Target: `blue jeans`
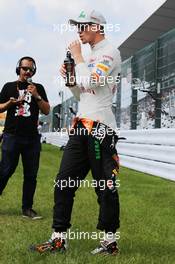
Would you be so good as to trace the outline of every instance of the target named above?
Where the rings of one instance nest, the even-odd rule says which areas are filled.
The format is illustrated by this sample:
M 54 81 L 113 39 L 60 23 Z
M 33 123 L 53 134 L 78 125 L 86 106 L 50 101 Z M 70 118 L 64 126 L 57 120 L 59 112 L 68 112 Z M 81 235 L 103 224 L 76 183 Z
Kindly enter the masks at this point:
M 2 151 L 2 155 L 0 165 L 0 195 L 6 186 L 9 179 L 15 171 L 19 161 L 20 153 L 22 159 L 24 179 L 23 184 L 22 209 L 32 208 L 34 195 L 37 181 L 36 181 L 39 164 L 41 146 L 40 141 L 40 136 L 38 135 L 32 137 L 26 136 L 23 137 L 6 133 L 3 134 Z

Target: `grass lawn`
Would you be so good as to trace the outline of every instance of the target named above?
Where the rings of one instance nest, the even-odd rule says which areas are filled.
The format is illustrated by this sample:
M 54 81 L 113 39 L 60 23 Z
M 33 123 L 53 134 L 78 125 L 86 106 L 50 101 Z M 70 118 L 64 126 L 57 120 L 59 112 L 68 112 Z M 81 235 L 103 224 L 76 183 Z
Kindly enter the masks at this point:
M 145 174 L 124 168 L 121 169 L 120 178 L 120 188 L 119 188 L 121 207 L 121 222 L 119 246 L 121 251 L 119 256 L 113 257 L 91 256 L 89 252 L 99 243 L 95 239 L 79 240 L 77 239 L 69 241 L 69 250 L 64 254 L 48 254 L 40 255 L 35 252 L 30 252 L 28 248 L 30 244 L 35 243 L 42 242 L 48 239 L 51 233 L 54 179 L 58 169 L 62 152 L 56 147 L 48 145 L 43 145 L 37 188 L 35 199 L 34 209 L 45 218 L 42 220 L 34 221 L 21 218 L 22 167 L 20 163 L 17 170 L 9 182 L 9 183 L 0 199 L 0 264 L 30 264 L 41 263 L 56 264 L 60 263 L 73 264 L 93 263 L 144 264 L 175 264 L 175 183 Z M 95 232 L 98 214 L 98 206 L 96 200 L 96 196 L 93 188 L 80 188 L 76 194 L 72 218 L 72 231 Z

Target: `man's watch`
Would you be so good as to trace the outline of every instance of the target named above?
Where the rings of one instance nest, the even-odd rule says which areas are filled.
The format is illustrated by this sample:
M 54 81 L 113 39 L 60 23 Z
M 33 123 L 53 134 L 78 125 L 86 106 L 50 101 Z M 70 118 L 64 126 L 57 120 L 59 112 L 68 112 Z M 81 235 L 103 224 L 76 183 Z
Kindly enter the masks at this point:
M 35 100 L 38 102 L 39 102 L 43 99 L 42 98 L 39 94 L 36 98 L 35 96 Z

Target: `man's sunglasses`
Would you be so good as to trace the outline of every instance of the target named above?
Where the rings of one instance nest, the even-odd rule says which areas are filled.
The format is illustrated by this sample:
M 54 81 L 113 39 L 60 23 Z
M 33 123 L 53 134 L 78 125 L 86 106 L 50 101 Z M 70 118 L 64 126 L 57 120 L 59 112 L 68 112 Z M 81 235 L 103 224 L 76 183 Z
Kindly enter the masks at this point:
M 21 66 L 20 68 L 26 72 L 28 71 L 32 73 L 34 72 L 34 69 L 29 67 Z

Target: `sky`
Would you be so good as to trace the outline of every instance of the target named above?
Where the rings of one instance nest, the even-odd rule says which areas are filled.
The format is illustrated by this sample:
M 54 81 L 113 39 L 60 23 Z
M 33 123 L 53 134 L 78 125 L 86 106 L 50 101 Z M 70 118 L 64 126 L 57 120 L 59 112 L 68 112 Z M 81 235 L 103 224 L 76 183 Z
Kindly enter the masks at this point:
M 59 75 L 59 68 L 65 58 L 67 45 L 72 41 L 78 38 L 76 31 L 70 30 L 67 23 L 70 18 L 76 19 L 82 10 L 87 11 L 95 9 L 103 14 L 107 21 L 108 25 L 112 25 L 106 33 L 106 37 L 117 47 L 121 44 L 157 9 L 166 1 L 164 0 L 88 0 L 75 0 L 74 1 L 66 0 L 0 0 L 0 90 L 6 82 L 13 81 L 17 79 L 15 71 L 16 65 L 19 59 L 24 56 L 31 56 L 36 60 L 37 68 L 37 72 L 32 81 L 41 83 L 45 88 L 51 105 L 53 106 L 60 103 L 59 91 L 64 90 L 64 99 L 71 95 L 68 88 L 64 87 L 63 83 Z M 90 50 L 88 45 L 84 45 L 82 49 L 85 59 Z

